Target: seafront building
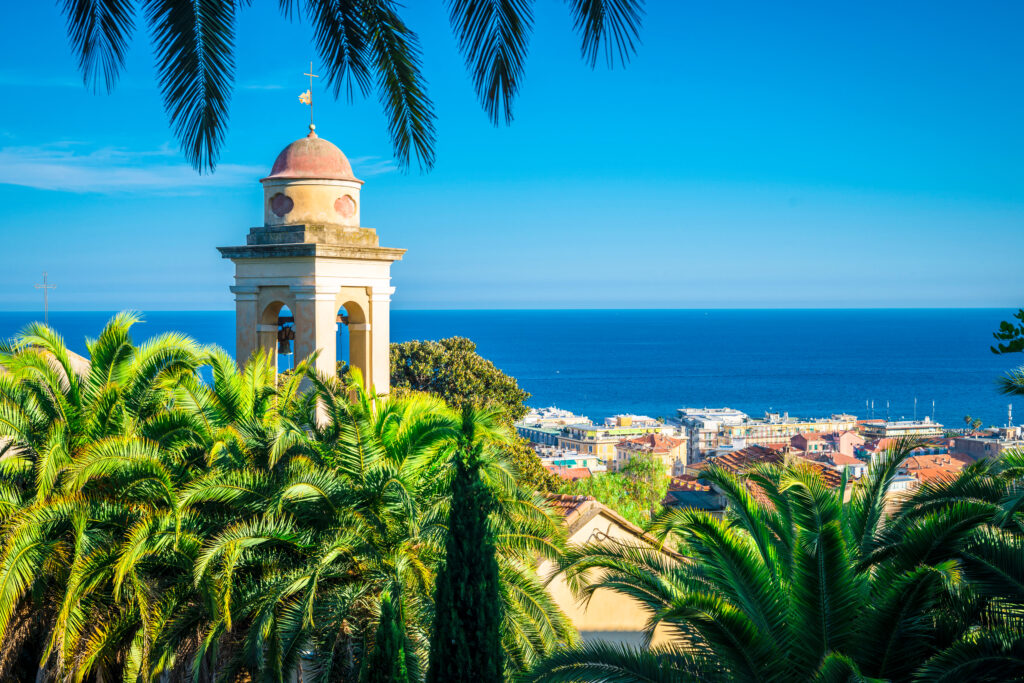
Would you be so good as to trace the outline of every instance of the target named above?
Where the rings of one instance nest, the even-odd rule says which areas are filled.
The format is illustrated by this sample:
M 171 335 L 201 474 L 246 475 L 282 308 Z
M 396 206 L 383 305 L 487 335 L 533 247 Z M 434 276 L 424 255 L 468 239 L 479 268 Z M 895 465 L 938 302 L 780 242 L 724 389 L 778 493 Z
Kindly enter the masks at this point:
M 531 409 L 524 418 L 515 424 L 516 433 L 533 444 L 555 447 L 559 446 L 558 439 L 563 427 L 572 424 L 590 424 L 590 419 L 585 416 L 578 415 L 566 410 L 562 410 L 553 406 L 539 409 Z
M 724 425 L 722 431 L 722 439 L 727 444 L 739 449 L 751 444 L 789 444 L 792 437 L 802 434 L 813 435 L 830 435 L 855 429 L 857 425 L 857 416 L 846 414 L 838 414 L 823 418 L 800 418 L 792 417 L 787 413 L 766 413 L 764 418 L 747 420 L 738 424 Z
M 992 432 L 958 437 L 953 438 L 954 444 L 951 453 L 960 457 L 964 457 L 974 460 L 996 457 L 1005 450 L 1011 448 L 1024 448 L 1024 436 L 1020 427 L 1005 427 Z
M 665 431 L 672 431 L 662 423 L 657 422 L 634 425 L 629 417 L 619 416 L 623 419 L 613 420 L 612 424 L 596 425 L 592 423 L 569 425 L 562 428 L 558 435 L 557 446 L 563 449 L 571 449 L 583 454 L 594 455 L 610 466 L 614 460 L 616 447 L 622 440 L 647 434 L 659 434 Z
M 546 427 L 560 427 L 569 424 L 589 423 L 591 421 L 588 417 L 574 414 L 571 411 L 560 409 L 554 406 L 543 408 L 531 408 L 520 422 L 527 425 L 534 425 Z
M 720 445 L 722 431 L 725 426 L 738 425 L 750 419 L 748 415 L 741 411 L 729 408 L 680 408 L 674 421 L 684 430 L 688 438 L 688 452 L 692 461 L 701 460 L 705 454 L 715 451 Z
M 791 439 L 799 435 L 811 440 L 852 431 L 857 427 L 857 419 L 853 415 L 839 414 L 824 418 L 814 418 L 808 419 L 792 417 L 787 413 L 766 413 L 763 418 L 752 418 L 741 411 L 729 408 L 698 409 L 682 408 L 677 410 L 676 422 L 686 428 L 689 438 L 689 452 L 691 462 L 697 462 L 711 454 L 741 449 L 756 444 L 779 447 L 790 445 Z
M 859 423 L 860 433 L 868 440 L 901 437 L 926 438 L 940 437 L 944 435 L 943 424 L 932 421 L 930 417 L 926 417 L 921 420 L 902 420 L 898 421 L 878 420 L 864 420 Z

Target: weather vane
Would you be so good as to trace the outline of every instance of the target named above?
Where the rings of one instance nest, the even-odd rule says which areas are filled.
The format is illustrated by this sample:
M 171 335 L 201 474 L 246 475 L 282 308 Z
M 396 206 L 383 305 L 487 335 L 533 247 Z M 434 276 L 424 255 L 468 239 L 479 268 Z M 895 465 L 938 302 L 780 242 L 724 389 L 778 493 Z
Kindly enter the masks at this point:
M 308 76 L 310 81 L 310 85 L 309 89 L 300 95 L 299 98 L 300 102 L 309 106 L 310 110 L 310 129 L 312 132 L 315 128 L 313 121 L 313 99 L 312 95 L 313 79 L 319 77 L 319 76 L 313 73 L 313 63 L 311 60 L 310 65 L 310 71 L 302 75 Z

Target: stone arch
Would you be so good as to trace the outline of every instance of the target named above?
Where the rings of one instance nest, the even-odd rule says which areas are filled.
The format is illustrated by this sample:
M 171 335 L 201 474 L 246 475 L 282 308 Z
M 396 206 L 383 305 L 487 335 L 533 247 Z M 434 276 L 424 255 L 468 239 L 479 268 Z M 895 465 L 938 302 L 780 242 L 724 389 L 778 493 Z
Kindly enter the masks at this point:
M 294 319 L 293 328 L 297 328 L 299 321 L 296 315 L 296 304 L 294 296 L 287 287 L 272 287 L 260 287 L 257 303 L 259 314 L 257 326 L 257 338 L 258 346 L 270 355 L 272 366 L 280 372 L 282 360 L 278 352 L 279 319 L 283 314 Z M 293 367 L 295 360 L 294 352 L 296 347 L 292 341 L 291 346 L 293 354 L 288 360 L 287 368 Z
M 342 287 L 336 298 L 336 305 L 338 325 L 338 357 L 347 361 L 350 366 L 359 369 L 365 381 L 371 377 L 371 327 L 369 315 L 369 296 L 364 288 Z

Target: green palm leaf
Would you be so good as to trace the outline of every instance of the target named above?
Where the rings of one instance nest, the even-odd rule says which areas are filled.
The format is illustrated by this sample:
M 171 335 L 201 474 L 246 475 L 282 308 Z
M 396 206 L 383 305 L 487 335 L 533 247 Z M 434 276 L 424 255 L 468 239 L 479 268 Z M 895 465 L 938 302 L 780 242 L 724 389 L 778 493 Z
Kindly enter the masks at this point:
M 226 131 L 234 67 L 233 57 L 235 13 L 235 3 L 231 1 L 201 0 L 186 3 L 178 0 L 147 0 L 144 4 L 147 18 L 156 48 L 160 84 L 166 110 L 187 161 L 200 171 L 213 171 Z

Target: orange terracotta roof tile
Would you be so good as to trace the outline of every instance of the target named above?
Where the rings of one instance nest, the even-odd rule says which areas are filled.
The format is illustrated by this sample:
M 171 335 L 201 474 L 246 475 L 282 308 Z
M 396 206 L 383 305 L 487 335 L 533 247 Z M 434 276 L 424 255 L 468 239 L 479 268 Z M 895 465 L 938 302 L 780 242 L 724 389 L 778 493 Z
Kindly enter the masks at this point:
M 586 479 L 591 477 L 592 473 L 589 468 L 584 467 L 574 468 L 558 465 L 552 465 L 544 464 L 546 469 L 556 475 L 566 480 L 573 481 L 580 479 Z
M 621 440 L 618 445 L 629 450 L 639 450 L 657 453 L 668 453 L 683 444 L 683 440 L 670 437 L 657 433 L 649 433 L 638 437 Z

